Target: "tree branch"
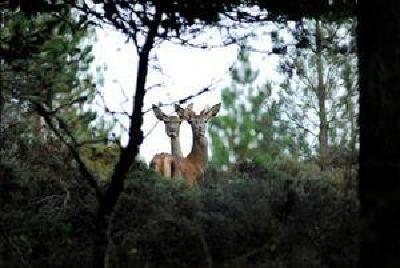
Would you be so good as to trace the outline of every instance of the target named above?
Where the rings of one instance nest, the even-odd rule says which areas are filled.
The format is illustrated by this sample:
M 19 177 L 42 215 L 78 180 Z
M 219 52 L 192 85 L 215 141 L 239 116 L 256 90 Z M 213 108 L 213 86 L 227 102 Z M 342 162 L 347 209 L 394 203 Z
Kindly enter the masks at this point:
M 171 106 L 175 104 L 184 104 L 190 100 L 203 94 L 210 91 L 211 90 L 209 87 L 205 87 L 196 93 L 185 97 L 181 99 L 168 103 L 161 103 L 157 106 L 161 107 L 159 108 L 164 107 Z M 153 108 L 149 108 L 142 113 L 145 114 L 153 110 L 151 109 Z
M 58 122 L 61 130 L 70 138 L 71 142 L 68 142 L 65 137 L 54 124 L 52 118 L 53 114 L 50 112 L 48 112 L 44 106 L 38 103 L 32 101 L 35 109 L 40 116 L 42 116 L 47 124 L 53 132 L 68 148 L 72 156 L 77 163 L 79 168 L 79 170 L 82 175 L 88 182 L 90 186 L 96 191 L 96 196 L 99 200 L 102 196 L 102 192 L 98 181 L 86 166 L 81 158 L 78 148 L 79 146 L 75 138 L 69 130 L 66 123 L 62 119 L 58 117 L 54 116 Z
M 70 101 L 70 102 L 62 104 L 58 107 L 52 111 L 48 111 L 49 114 L 55 114 L 61 110 L 61 109 L 72 106 L 73 104 L 82 103 L 88 99 L 87 96 L 83 96 L 76 99 Z
M 297 128 L 303 129 L 305 131 L 309 133 L 315 137 L 317 137 L 317 135 L 311 130 L 305 127 L 290 115 L 287 111 L 283 111 L 283 112 L 288 118 L 291 122 L 295 124 Z

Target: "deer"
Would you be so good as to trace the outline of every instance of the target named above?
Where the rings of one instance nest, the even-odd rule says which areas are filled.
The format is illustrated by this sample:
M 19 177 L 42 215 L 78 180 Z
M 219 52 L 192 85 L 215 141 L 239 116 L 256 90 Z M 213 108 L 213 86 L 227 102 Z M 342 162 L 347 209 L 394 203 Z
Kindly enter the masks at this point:
M 168 116 L 161 111 L 160 107 L 153 104 L 152 109 L 157 119 L 165 123 L 165 130 L 168 137 L 170 137 L 171 147 L 171 154 L 167 153 L 160 153 L 155 155 L 151 161 L 150 166 L 158 172 L 165 177 L 172 177 L 172 162 L 175 158 L 179 159 L 183 157 L 180 144 L 180 126 L 184 118 L 180 116 Z M 193 104 L 191 104 L 185 109 L 189 111 L 193 109 Z
M 179 157 L 183 157 L 180 144 L 180 126 L 183 120 L 183 118 L 178 115 L 179 116 L 168 116 L 164 113 L 161 111 L 160 107 L 157 106 L 153 104 L 152 109 L 157 119 L 165 123 L 165 130 L 168 137 L 170 137 L 171 147 L 171 155 Z M 193 103 L 186 108 L 192 110 L 193 106 Z
M 179 117 L 184 119 L 190 124 L 192 131 L 192 148 L 190 153 L 185 157 L 181 157 L 164 154 L 162 161 L 159 161 L 159 167 L 155 166 L 156 171 L 158 171 L 163 175 L 169 177 L 183 177 L 189 186 L 195 186 L 203 176 L 207 167 L 208 159 L 208 142 L 205 133 L 207 121 L 218 114 L 221 104 L 216 104 L 210 109 L 205 109 L 198 114 L 194 112 L 191 105 L 184 109 L 177 105 L 175 105 L 175 109 Z
M 190 124 L 192 131 L 192 148 L 190 153 L 183 159 L 177 160 L 175 175 L 184 177 L 189 185 L 192 186 L 198 183 L 201 178 L 203 178 L 208 162 L 208 141 L 206 135 L 206 126 L 209 120 L 217 115 L 220 109 L 221 105 L 220 103 L 215 105 L 211 108 L 202 110 L 200 114 L 196 114 L 192 109 L 183 109 L 178 105 L 174 106 L 178 115 L 186 120 Z

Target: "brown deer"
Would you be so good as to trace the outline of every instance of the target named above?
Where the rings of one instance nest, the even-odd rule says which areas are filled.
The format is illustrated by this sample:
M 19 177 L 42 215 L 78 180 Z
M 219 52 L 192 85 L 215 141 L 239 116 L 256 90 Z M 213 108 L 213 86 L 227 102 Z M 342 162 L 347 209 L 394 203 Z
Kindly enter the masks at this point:
M 207 166 L 208 158 L 208 142 L 205 133 L 207 122 L 219 112 L 220 108 L 220 104 L 216 104 L 210 109 L 205 109 L 197 115 L 192 109 L 192 105 L 185 109 L 182 108 L 178 105 L 175 106 L 178 116 L 188 121 L 192 129 L 192 137 L 193 141 L 192 145 L 192 149 L 188 156 L 184 158 L 170 155 L 163 155 L 164 158 L 159 163 L 159 167 L 155 166 L 155 169 L 165 176 L 172 177 L 177 177 L 181 176 L 185 178 L 187 183 L 191 186 L 197 184 L 202 177 Z
M 152 108 L 155 115 L 157 119 L 163 121 L 165 125 L 165 130 L 168 137 L 170 137 L 171 147 L 171 154 L 174 156 L 183 157 L 180 144 L 180 126 L 183 120 L 183 118 L 179 116 L 168 116 L 164 113 L 161 110 L 159 106 L 153 105 Z M 192 110 L 193 105 L 191 104 L 185 109 L 189 109 Z
M 175 158 L 183 158 L 180 143 L 180 126 L 184 118 L 180 116 L 168 116 L 161 111 L 160 107 L 153 105 L 152 108 L 156 118 L 164 122 L 166 134 L 170 137 L 171 147 L 171 154 L 167 153 L 160 153 L 155 155 L 151 161 L 150 166 L 162 175 L 166 177 L 172 177 L 172 163 Z M 190 104 L 186 109 L 187 111 L 191 111 L 193 107 L 193 104 Z

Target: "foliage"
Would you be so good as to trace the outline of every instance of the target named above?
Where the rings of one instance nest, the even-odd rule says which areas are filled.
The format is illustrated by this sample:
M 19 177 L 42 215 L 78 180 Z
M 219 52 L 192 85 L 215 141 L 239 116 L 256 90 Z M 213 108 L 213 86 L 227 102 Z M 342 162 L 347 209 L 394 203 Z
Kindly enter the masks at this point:
M 249 59 L 250 54 L 247 50 L 245 45 L 243 45 L 238 56 L 238 64 L 231 71 L 232 85 L 222 90 L 222 100 L 223 110 L 226 111 L 226 115 L 220 115 L 210 122 L 209 130 L 212 146 L 212 163 L 218 166 L 227 165 L 231 163 L 245 161 L 251 161 L 267 166 L 271 164 L 275 158 L 288 152 L 292 153 L 296 146 L 296 140 L 291 138 L 291 130 L 285 122 L 280 121 L 280 116 L 282 104 L 280 101 L 273 98 L 272 90 L 272 86 L 269 82 L 262 86 L 259 86 L 260 82 L 258 78 L 258 70 L 254 70 Z
M 159 267 L 206 267 L 210 258 L 216 267 L 261 267 L 266 265 L 273 267 L 355 267 L 357 261 L 358 233 L 358 203 L 354 192 L 346 195 L 326 178 L 319 178 L 300 180 L 278 171 L 264 170 L 255 178 L 252 173 L 242 172 L 225 173 L 214 169 L 209 171 L 203 184 L 197 189 L 189 189 L 179 181 L 172 181 L 145 176 L 135 176 L 135 180 L 130 180 L 118 207 L 113 231 L 114 255 L 121 258 L 113 264 L 116 268 L 133 262 L 138 266 Z M 130 226 L 128 231 L 124 231 L 123 226 Z M 254 171 L 257 167 L 253 165 L 250 170 Z
M 355 154 L 355 146 L 357 142 L 357 129 L 355 121 L 358 113 L 357 98 L 358 100 L 357 63 L 355 52 L 355 20 L 351 19 L 333 22 L 324 19 L 314 20 L 308 20 L 304 19 L 289 27 L 289 31 L 296 42 L 296 50 L 286 47 L 287 53 L 282 58 L 279 70 L 286 76 L 279 92 L 280 98 L 284 104 L 285 115 L 281 118 L 297 128 L 296 136 L 303 136 L 304 140 L 310 141 L 309 155 L 317 153 L 321 168 L 325 168 L 334 157 L 341 152 L 345 154 L 351 151 Z M 281 47 L 286 41 L 281 41 Z
M 62 20 L 49 14 L 45 14 L 31 18 L 27 17 L 21 12 L 6 12 L 4 29 L 0 36 L 0 40 L 3 52 L 2 57 L 5 61 L 2 70 L 6 79 L 2 79 L 2 87 L 6 92 L 5 96 L 13 94 L 13 97 L 22 98 L 30 97 L 42 102 L 48 101 L 48 105 L 52 107 L 53 96 L 58 93 L 69 93 L 75 97 L 74 90 L 79 87 L 91 87 L 90 78 L 87 74 L 89 65 L 93 58 L 90 54 L 91 46 L 82 44 L 82 40 L 87 36 L 87 28 L 79 26 L 74 20 L 71 14 L 65 14 Z M 83 76 L 77 78 L 77 73 Z M 24 49 L 24 51 L 17 50 Z
M 201 188 L 189 188 L 181 181 L 166 181 L 139 164 L 131 167 L 142 141 L 142 109 L 150 51 L 159 39 L 179 38 L 181 28 L 191 25 L 199 19 L 206 23 L 217 21 L 219 11 L 231 11 L 232 7 L 224 1 L 215 3 L 213 12 L 204 12 L 205 4 L 195 1 L 196 6 L 185 5 L 180 2 L 146 1 L 134 5 L 128 2 L 102 1 L 102 8 L 90 9 L 85 3 L 81 8 L 81 17 L 94 16 L 108 22 L 123 32 L 136 43 L 140 60 L 138 68 L 137 87 L 129 130 L 129 140 L 112 172 L 108 165 L 114 165 L 114 159 L 97 159 L 117 156 L 115 147 L 105 145 L 80 150 L 87 137 L 96 138 L 97 133 L 91 136 L 89 125 L 95 118 L 95 114 L 80 108 L 78 113 L 79 123 L 75 124 L 76 110 L 70 106 L 90 100 L 93 87 L 90 77 L 79 79 L 80 71 L 85 71 L 90 61 L 89 48 L 82 50 L 77 48 L 84 33 L 76 35 L 71 25 L 76 25 L 67 14 L 66 20 L 54 19 L 50 14 L 41 14 L 27 19 L 16 10 L 17 21 L 7 20 L 7 31 L 1 36 L 2 50 L 17 56 L 5 58 L 7 66 L 6 94 L 0 97 L 8 103 L 0 109 L 17 109 L 10 117 L 18 120 L 17 135 L 10 135 L 14 129 L 9 123 L 4 124 L 2 114 L 2 142 L 0 168 L 2 187 L 0 252 L 6 266 L 41 266 L 62 267 L 75 265 L 100 267 L 107 266 L 180 267 L 199 267 L 216 265 L 222 267 L 287 266 L 308 267 L 312 266 L 341 267 L 354 266 L 356 259 L 353 254 L 344 254 L 343 250 L 356 253 L 357 223 L 352 222 L 357 206 L 353 195 L 344 195 L 321 177 L 321 188 L 316 180 L 302 186 L 304 181 L 295 181 L 296 168 L 285 174 L 285 168 L 272 170 L 257 165 L 247 168 L 242 166 L 240 170 L 251 170 L 251 174 L 214 172 L 215 177 L 209 174 Z M 40 112 L 54 132 L 45 139 L 37 138 L 37 132 L 24 129 L 28 122 L 20 112 L 31 108 L 30 104 Z M 103 162 L 107 166 L 99 171 L 100 177 L 111 176 L 110 183 L 97 181 L 95 176 L 85 166 L 97 171 Z M 342 238 L 346 235 L 352 238 L 347 243 L 330 245 L 331 238 Z M 258 110 L 265 96 L 257 96 L 253 101 Z M 14 51 L 10 44 L 21 45 L 22 50 Z M 243 142 L 249 146 L 252 137 L 246 135 Z M 320 201 L 330 209 L 320 212 Z M 100 131 L 103 142 L 109 133 Z M 63 144 L 54 138 L 53 134 L 64 140 Z M 62 119 L 58 114 L 71 111 Z M 317 220 L 308 218 L 319 212 Z M 266 143 L 272 155 L 276 152 Z M 11 104 L 13 98 L 18 102 L 15 106 Z M 82 90 L 89 90 L 88 94 L 82 94 Z M 313 232 L 315 225 L 320 232 Z M 34 43 L 37 36 L 41 42 Z M 337 217 L 344 220 L 331 221 Z M 32 35 L 31 30 L 40 30 Z M 66 75 L 62 69 L 64 64 L 66 69 Z M 330 240 L 325 242 L 326 233 Z
M 88 108 L 94 100 L 96 85 L 92 76 L 89 72 L 89 67 L 93 60 L 91 53 L 91 45 L 87 45 L 91 36 L 88 28 L 78 23 L 70 12 L 63 14 L 61 18 L 51 14 L 38 15 L 32 18 L 25 15 L 21 12 L 5 12 L 5 24 L 0 36 L 3 63 L 1 84 L 2 92 L 1 97 L 4 104 L 10 103 L 12 100 L 25 107 L 28 111 L 33 112 L 31 103 L 40 103 L 45 105 L 52 114 L 62 115 L 63 121 L 68 122 L 71 133 L 82 141 L 89 139 L 92 135 L 99 139 L 99 137 L 106 138 L 104 130 L 109 130 L 108 126 L 98 129 L 89 127 L 97 116 L 95 112 Z M 38 117 L 34 119 L 32 115 L 32 122 L 38 130 L 43 127 Z
M 72 251 L 84 264 L 88 257 L 83 255 L 90 242 L 89 238 L 93 222 L 91 218 L 94 204 L 93 195 L 87 185 L 82 183 L 80 176 L 65 146 L 56 140 L 51 138 L 45 141 L 41 139 L 27 139 L 25 135 L 30 133 L 20 122 L 30 115 L 22 114 L 17 123 L 10 127 L 6 128 L 3 139 L 4 143 L 1 149 L 0 177 L 0 230 L 2 237 L 0 244 L 0 262 L 2 267 L 20 267 L 29 265 L 33 267 L 46 266 L 58 267 L 73 266 L 75 261 L 69 257 Z
M 1 86 L 2 87 L 1 126 L 2 133 L 9 126 L 2 121 L 7 120 L 26 125 L 26 130 L 23 135 L 32 141 L 43 140 L 53 140 L 56 136 L 40 116 L 36 115 L 35 104 L 37 103 L 45 106 L 51 115 L 58 118 L 58 127 L 64 127 L 68 129 L 69 135 L 75 138 L 83 153 L 83 157 L 97 171 L 99 164 L 95 165 L 91 159 L 102 150 L 106 150 L 110 141 L 109 133 L 113 126 L 97 115 L 92 106 L 96 93 L 96 79 L 90 74 L 89 69 L 93 61 L 92 46 L 89 44 L 93 37 L 92 32 L 87 26 L 78 22 L 70 11 L 62 13 L 59 18 L 54 14 L 42 14 L 30 17 L 19 11 L 11 12 L 9 11 L 5 13 L 5 24 L 0 36 L 3 60 Z M 104 171 L 100 168 L 99 176 L 109 175 L 111 167 L 107 167 L 108 171 Z M 111 156 L 115 159 L 116 149 Z
M 93 144 L 95 145 L 86 146 L 82 147 L 80 151 L 83 160 L 91 171 L 99 176 L 103 180 L 107 180 L 112 175 L 114 165 L 118 158 L 119 154 L 119 147 L 114 144 Z
M 358 234 L 358 203 L 355 192 L 346 194 L 329 179 L 317 176 L 299 179 L 281 170 L 266 169 L 253 164 L 240 164 L 235 171 L 227 172 L 209 169 L 202 184 L 196 188 L 190 188 L 180 179 L 171 180 L 160 177 L 141 163 L 137 163 L 134 170 L 127 178 L 126 187 L 116 207 L 111 230 L 110 267 L 206 267 L 210 259 L 215 267 L 325 267 L 355 267 L 357 262 Z M 8 240 L 0 239 L 0 259 L 6 267 L 18 267 L 21 261 L 16 249 L 33 268 L 47 265 L 54 267 L 86 267 L 90 264 L 92 255 L 91 244 L 93 240 L 96 208 L 96 197 L 87 184 L 83 183 L 74 164 L 67 155 L 64 159 L 56 158 L 49 161 L 48 153 L 49 147 L 57 151 L 57 155 L 63 155 L 62 146 L 39 143 L 29 147 L 21 147 L 25 156 L 19 150 L 15 151 L 18 158 L 1 165 L 2 176 L 0 216 L 2 233 Z M 35 167 L 41 167 L 34 172 Z
M 277 0 L 251 0 L 248 2 L 257 4 L 259 7 L 264 8 L 271 12 L 273 17 L 277 20 L 282 19 L 282 17 L 287 18 L 291 20 L 298 20 L 304 18 L 317 18 L 323 16 L 327 16 L 331 18 L 336 20 L 341 18 L 346 17 L 354 16 L 356 9 L 357 0 L 341 1 L 319 0 L 295 0 L 288 2 L 284 2 Z
M 319 169 L 307 168 L 305 164 L 283 159 L 272 170 L 252 163 L 240 163 L 230 173 L 211 168 L 199 188 L 190 188 L 180 179 L 170 180 L 160 177 L 141 163 L 136 164 L 126 181 L 126 187 L 116 207 L 110 232 L 111 242 L 109 258 L 111 267 L 206 267 L 211 259 L 215 267 L 261 267 L 266 265 L 273 267 L 355 267 L 357 262 L 358 220 L 358 202 L 354 190 L 347 194 L 328 176 L 320 173 Z M 6 134 L 1 160 L 0 213 L 2 238 L 0 242 L 0 258 L 4 267 L 20 267 L 22 258 L 33 267 L 49 266 L 54 267 L 86 267 L 90 265 L 92 256 L 92 245 L 97 206 L 96 196 L 80 175 L 66 148 L 54 139 L 49 141 L 24 139 L 24 125 L 18 124 L 13 128 L 7 128 L 13 135 Z

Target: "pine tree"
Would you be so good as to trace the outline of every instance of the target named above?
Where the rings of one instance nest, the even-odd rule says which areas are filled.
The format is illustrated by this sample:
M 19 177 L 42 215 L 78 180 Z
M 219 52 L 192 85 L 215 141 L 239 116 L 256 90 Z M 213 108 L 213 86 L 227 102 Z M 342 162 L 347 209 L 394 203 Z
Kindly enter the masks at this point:
M 272 86 L 270 82 L 260 86 L 259 75 L 259 71 L 254 69 L 251 65 L 250 59 L 250 55 L 245 46 L 242 46 L 238 56 L 238 63 L 231 71 L 231 86 L 222 90 L 222 101 L 223 109 L 227 114 L 221 115 L 210 122 L 209 131 L 212 144 L 212 162 L 219 166 L 226 166 L 231 163 L 245 161 L 252 161 L 259 164 L 267 166 L 281 154 L 292 152 L 296 142 L 291 138 L 291 132 L 288 128 L 288 125 L 280 121 L 280 112 L 281 103 L 272 97 Z
M 281 86 L 283 90 L 279 96 L 284 100 L 287 119 L 303 133 L 307 132 L 306 139 L 312 142 L 315 146 L 313 151 L 317 153 L 319 164 L 322 171 L 334 158 L 333 153 L 347 148 L 350 137 L 347 132 L 349 123 L 355 119 L 356 99 L 346 97 L 356 92 L 353 85 L 349 89 L 345 82 L 356 75 L 356 63 L 354 53 L 354 36 L 350 35 L 354 32 L 354 24 L 352 20 L 335 23 L 321 20 L 304 20 L 297 23 L 293 33 L 298 42 L 295 50 L 289 51 L 287 55 L 283 57 L 280 68 L 281 72 L 287 76 Z
M 33 102 L 45 105 L 48 109 L 56 114 L 62 114 L 62 117 L 72 125 L 73 134 L 82 139 L 88 139 L 91 135 L 93 124 L 97 117 L 96 112 L 86 108 L 93 102 L 96 92 L 95 78 L 88 72 L 93 59 L 91 52 L 92 47 L 88 43 L 93 36 L 87 26 L 79 23 L 70 12 L 63 15 L 62 19 L 50 14 L 42 14 L 30 18 L 20 11 L 10 12 L 5 12 L 4 26 L 0 34 L 2 67 L 2 77 L 1 81 L 2 95 L 2 103 L 10 105 L 12 100 L 20 106 L 28 107 L 27 114 L 31 114 L 32 127 L 37 131 L 42 127 L 39 117 L 29 108 Z M 95 130 L 96 135 L 105 136 L 104 130 Z
M 100 77 L 94 78 L 89 69 L 93 59 L 90 42 L 94 40 L 92 30 L 78 22 L 71 13 L 64 14 L 62 20 L 50 14 L 41 14 L 33 17 L 29 17 L 18 11 L 5 13 L 4 27 L 0 37 L 2 51 L 1 108 L 1 119 L 8 119 L 0 121 L 2 133 L 9 126 L 9 122 L 14 122 L 21 126 L 18 136 L 27 143 L 32 142 L 47 144 L 55 143 L 58 139 L 40 116 L 34 112 L 34 102 L 42 105 L 54 116 L 58 118 L 58 127 L 62 127 L 63 123 L 68 124 L 70 136 L 75 138 L 83 159 L 94 173 L 101 177 L 109 176 L 117 156 L 117 148 L 110 148 L 111 139 L 110 134 L 113 124 L 106 121 L 94 111 L 93 103 L 96 95 L 96 82 L 101 81 Z M 97 159 L 100 164 L 96 164 Z

